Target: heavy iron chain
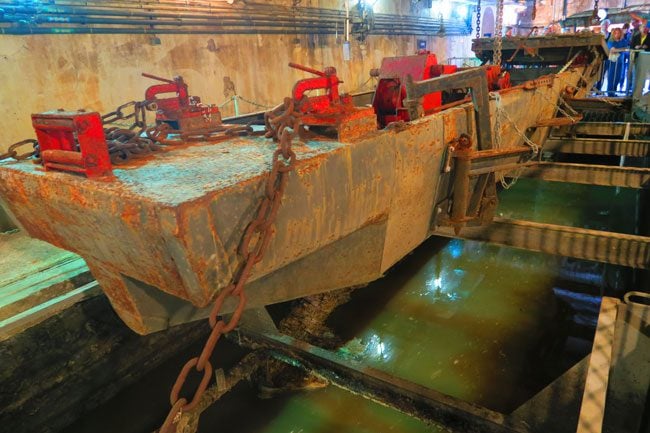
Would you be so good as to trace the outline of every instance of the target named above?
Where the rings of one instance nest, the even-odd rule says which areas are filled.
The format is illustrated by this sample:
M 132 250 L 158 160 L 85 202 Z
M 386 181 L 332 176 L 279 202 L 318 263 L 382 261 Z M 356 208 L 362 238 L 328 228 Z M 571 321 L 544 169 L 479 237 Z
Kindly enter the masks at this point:
M 133 124 L 128 129 L 142 128 L 146 128 L 146 110 L 155 110 L 157 107 L 155 103 L 146 101 L 130 101 L 119 106 L 113 111 L 101 116 L 102 122 L 104 124 L 112 124 L 122 120 L 127 120 L 133 118 L 134 120 Z M 132 107 L 133 109 L 132 113 L 125 114 L 124 110 Z
M 477 5 L 477 10 L 476 8 L 477 13 L 476 18 L 476 39 L 479 39 L 481 36 L 481 0 L 478 0 Z
M 125 163 L 134 158 L 145 156 L 162 149 L 161 145 L 170 145 L 177 144 L 183 141 L 218 141 L 235 136 L 249 135 L 253 133 L 252 125 L 220 125 L 214 128 L 197 130 L 189 132 L 174 131 L 168 124 L 162 123 L 153 127 L 148 127 L 146 119 L 146 111 L 157 110 L 156 103 L 149 101 L 131 101 L 119 106 L 115 110 L 101 116 L 109 154 L 112 163 L 116 165 Z M 11 145 L 5 153 L 0 153 L 0 160 L 11 158 L 18 160 L 24 160 L 34 156 L 39 157 L 39 149 L 37 140 L 27 139 Z M 18 154 L 17 149 L 28 144 L 32 144 L 34 151 Z M 130 125 L 111 126 L 130 119 L 134 119 Z M 168 139 L 171 134 L 178 135 L 177 139 Z M 132 109 L 131 113 L 126 111 Z
M 12 158 L 19 161 L 28 159 L 33 156 L 38 156 L 38 144 L 37 140 L 33 139 L 26 139 L 13 144 L 9 146 L 8 150 L 4 153 L 0 153 L 0 161 L 8 158 Z M 17 149 L 31 143 L 33 150 L 25 153 L 19 154 Z
M 493 64 L 497 66 L 501 66 L 502 56 L 502 36 L 503 16 L 503 12 L 504 0 L 497 0 L 496 7 L 496 19 L 494 35 L 493 60 Z
M 148 137 L 142 137 L 143 133 L 147 130 L 146 113 L 147 110 L 154 110 L 157 108 L 156 104 L 148 101 L 130 101 L 119 106 L 113 111 L 101 116 L 102 122 L 105 125 L 114 124 L 118 122 L 133 119 L 132 124 L 128 128 L 118 127 L 112 127 L 104 128 L 109 155 L 112 163 L 116 165 L 128 162 L 133 158 L 145 156 L 153 152 L 161 149 L 157 142 Z M 131 112 L 125 113 L 126 109 L 131 109 Z
M 199 356 L 191 359 L 183 366 L 172 388 L 170 396 L 171 409 L 159 432 L 164 433 L 173 433 L 176 429 L 175 425 L 183 411 L 191 411 L 196 408 L 212 377 L 213 367 L 209 360 L 219 339 L 222 335 L 231 331 L 237 326 L 246 304 L 246 298 L 244 287 L 251 274 L 253 266 L 261 261 L 269 244 L 274 231 L 273 226 L 287 185 L 289 172 L 295 168 L 296 155 L 291 147 L 294 134 L 289 128 L 296 128 L 297 113 L 293 111 L 293 102 L 286 104 L 287 98 L 284 105 L 285 112 L 267 113 L 266 117 L 279 135 L 271 134 L 275 138 L 279 138 L 278 147 L 273 154 L 271 171 L 267 180 L 264 197 L 258 209 L 256 217 L 248 226 L 243 235 L 238 252 L 243 259 L 239 270 L 230 285 L 221 291 L 215 300 L 209 316 L 209 324 L 212 330 Z M 204 374 L 191 400 L 179 396 L 180 392 L 191 370 Z M 223 303 L 229 298 L 237 299 L 237 306 L 228 323 L 219 317 Z

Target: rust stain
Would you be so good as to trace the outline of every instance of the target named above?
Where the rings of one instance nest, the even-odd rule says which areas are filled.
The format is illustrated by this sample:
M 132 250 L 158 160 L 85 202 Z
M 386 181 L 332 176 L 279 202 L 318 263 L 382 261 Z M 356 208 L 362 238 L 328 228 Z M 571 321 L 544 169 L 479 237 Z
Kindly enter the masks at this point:
M 134 228 L 140 227 L 140 208 L 132 203 L 126 203 L 123 208 L 121 215 L 121 219 L 127 224 Z

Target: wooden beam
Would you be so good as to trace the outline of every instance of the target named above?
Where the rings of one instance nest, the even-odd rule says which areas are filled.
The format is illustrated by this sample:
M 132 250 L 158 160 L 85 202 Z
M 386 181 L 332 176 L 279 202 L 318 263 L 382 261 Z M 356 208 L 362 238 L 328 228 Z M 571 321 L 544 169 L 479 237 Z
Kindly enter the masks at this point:
M 613 298 L 603 297 L 589 364 L 578 424 L 577 433 L 601 433 L 602 431 L 610 369 L 612 360 L 612 350 L 617 313 L 617 306 L 619 301 Z

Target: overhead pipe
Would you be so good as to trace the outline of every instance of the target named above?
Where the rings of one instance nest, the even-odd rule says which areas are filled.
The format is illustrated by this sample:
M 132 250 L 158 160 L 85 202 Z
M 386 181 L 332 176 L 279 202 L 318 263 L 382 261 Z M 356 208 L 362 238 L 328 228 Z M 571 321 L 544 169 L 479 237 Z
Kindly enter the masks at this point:
M 196 13 L 195 8 L 188 12 L 188 7 L 179 7 L 178 3 L 163 1 L 150 2 L 141 0 L 137 2 L 104 1 L 104 2 L 66 0 L 44 5 L 34 6 L 33 2 L 0 2 L 0 6 L 5 12 L 0 18 L 0 22 L 19 24 L 11 27 L 0 27 L 0 32 L 6 34 L 87 33 L 137 33 L 240 34 L 335 34 L 337 26 L 344 17 L 343 11 L 319 8 L 298 8 L 300 12 L 276 5 L 258 5 L 262 11 L 247 7 L 228 7 L 211 5 L 204 2 L 186 2 L 190 5 L 197 5 L 200 11 L 227 11 L 227 13 Z M 370 34 L 428 35 L 439 32 L 442 21 L 429 18 L 383 14 L 375 14 L 375 27 Z M 469 34 L 469 29 L 466 23 L 459 21 L 444 25 L 448 34 Z M 105 27 L 85 28 L 80 25 L 92 25 L 149 26 L 153 28 L 143 29 L 128 27 L 109 28 Z M 161 5 L 173 5 L 173 9 L 181 12 L 176 14 L 161 12 Z M 176 31 L 168 27 L 207 27 L 200 29 Z M 346 39 L 349 39 L 350 30 L 349 22 L 346 18 Z M 87 7 L 97 4 L 102 7 Z M 344 15 L 349 17 L 349 8 Z M 41 25 L 33 28 L 32 23 Z M 252 29 L 238 29 L 245 26 Z M 240 12 L 249 12 L 246 16 Z M 287 11 L 287 16 L 280 11 Z M 145 7 L 152 10 L 144 11 Z
M 163 14 L 152 10 L 149 12 L 141 12 L 133 11 L 133 6 L 120 6 L 120 8 L 127 10 L 124 14 L 114 10 L 98 9 L 92 9 L 86 8 L 85 15 L 94 14 L 106 14 L 128 16 L 141 16 L 148 17 L 154 14 L 171 18 L 176 18 L 185 16 L 190 17 L 205 17 L 205 14 L 187 13 L 187 8 L 175 8 L 184 12 L 180 14 Z M 8 4 L 0 2 L 7 10 L 13 10 L 17 12 L 36 13 L 42 13 L 45 11 L 55 12 L 60 12 L 68 14 L 84 14 L 83 9 L 56 6 L 44 5 L 35 8 L 30 1 L 30 7 L 23 6 L 19 8 L 15 7 L 16 2 L 12 2 Z M 317 8 L 298 8 L 298 11 L 278 6 L 266 6 L 287 11 L 287 17 L 295 19 L 296 15 L 312 16 L 322 20 L 328 15 L 334 20 L 342 18 L 341 12 L 336 10 Z M 430 18 L 384 14 L 375 14 L 377 22 L 384 20 L 393 22 L 397 19 L 406 19 L 410 22 L 417 22 L 428 23 L 435 21 Z M 234 10 L 243 12 L 247 10 L 250 12 L 248 15 L 254 14 L 261 15 L 259 10 L 236 8 L 232 8 L 220 9 L 229 12 L 231 16 Z M 276 18 L 280 16 L 278 10 L 269 9 L 269 12 L 263 12 Z M 89 1 L 82 1 L 81 4 L 85 5 L 94 3 Z M 106 2 L 103 2 L 102 6 L 106 7 Z M 69 0 L 66 4 L 74 3 Z M 142 11 L 141 7 L 136 10 Z M 155 2 L 158 5 L 162 2 Z M 59 1 L 59 5 L 64 2 Z M 222 13 L 219 17 L 224 17 Z

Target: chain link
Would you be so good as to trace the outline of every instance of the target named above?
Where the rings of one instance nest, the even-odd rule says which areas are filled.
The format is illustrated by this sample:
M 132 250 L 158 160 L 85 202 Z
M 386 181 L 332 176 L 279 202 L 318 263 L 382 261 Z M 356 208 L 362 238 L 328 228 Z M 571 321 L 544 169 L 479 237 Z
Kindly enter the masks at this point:
M 258 103 L 248 99 L 241 96 L 237 95 L 238 98 L 247 103 L 260 108 L 269 109 L 274 107 L 271 107 L 271 106 Z
M 289 172 L 295 168 L 296 155 L 291 148 L 294 133 L 299 125 L 295 121 L 298 117 L 294 110 L 293 100 L 287 97 L 284 104 L 272 112 L 266 113 L 265 118 L 269 124 L 275 127 L 269 136 L 279 139 L 278 147 L 273 154 L 271 169 L 265 188 L 264 197 L 258 209 L 256 217 L 248 226 L 243 235 L 238 252 L 243 259 L 239 270 L 230 285 L 221 291 L 215 300 L 207 321 L 212 329 L 199 356 L 189 360 L 181 370 L 171 391 L 170 400 L 172 407 L 159 433 L 169 433 L 174 432 L 182 411 L 190 411 L 196 408 L 209 383 L 213 368 L 209 360 L 217 343 L 222 335 L 231 331 L 237 326 L 246 304 L 246 296 L 244 287 L 250 276 L 253 266 L 262 259 L 274 232 L 273 226 L 287 185 Z M 180 398 L 180 392 L 191 370 L 202 373 L 203 377 L 192 398 L 189 402 L 184 398 Z M 237 300 L 237 306 L 227 324 L 220 316 L 222 305 L 229 297 Z
M 497 0 L 496 5 L 496 16 L 493 53 L 493 64 L 497 66 L 501 66 L 502 58 L 502 36 L 503 16 L 503 12 L 504 0 Z
M 153 111 L 158 108 L 155 102 L 145 101 L 130 101 L 121 105 L 113 111 L 101 116 L 102 122 L 104 125 L 109 124 L 113 124 L 120 120 L 127 120 L 132 118 L 135 119 L 129 129 L 142 128 L 146 128 L 146 110 Z M 127 114 L 125 114 L 123 110 L 132 107 L 133 111 Z
M 8 158 L 12 158 L 19 161 L 28 159 L 33 156 L 37 156 L 39 149 L 37 140 L 33 139 L 28 139 L 17 142 L 11 145 L 5 153 L 0 153 L 0 161 Z M 32 151 L 20 154 L 18 153 L 17 149 L 28 144 L 31 144 L 33 149 Z
M 477 7 L 476 12 L 477 10 L 476 23 L 476 39 L 479 39 L 481 36 L 481 0 L 477 0 Z

